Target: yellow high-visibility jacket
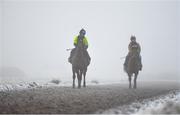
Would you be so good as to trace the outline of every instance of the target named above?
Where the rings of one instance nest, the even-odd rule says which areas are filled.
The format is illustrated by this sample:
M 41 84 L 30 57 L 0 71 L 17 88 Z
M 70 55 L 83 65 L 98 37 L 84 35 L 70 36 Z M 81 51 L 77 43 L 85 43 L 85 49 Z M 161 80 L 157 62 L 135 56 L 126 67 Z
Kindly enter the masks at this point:
M 88 42 L 86 37 L 84 37 L 83 40 L 83 44 L 88 47 Z M 78 37 L 77 35 L 74 39 L 74 45 L 77 45 L 78 41 Z

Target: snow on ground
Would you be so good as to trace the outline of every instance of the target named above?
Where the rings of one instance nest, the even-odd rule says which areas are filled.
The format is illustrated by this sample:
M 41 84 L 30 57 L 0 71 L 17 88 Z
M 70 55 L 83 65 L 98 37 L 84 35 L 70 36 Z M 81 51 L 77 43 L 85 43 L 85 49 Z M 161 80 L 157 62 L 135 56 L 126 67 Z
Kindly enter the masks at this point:
M 177 91 L 172 91 L 165 95 L 163 95 L 155 97 L 149 99 L 145 99 L 141 101 L 136 101 L 132 103 L 125 105 L 114 108 L 109 109 L 102 112 L 100 113 L 105 114 L 138 114 L 171 114 L 180 114 L 180 90 L 175 90 Z
M 0 91 L 4 91 L 19 90 L 27 89 L 36 88 L 48 87 L 57 86 L 72 86 L 72 82 L 68 82 L 68 81 L 60 83 L 54 83 L 51 81 L 46 83 L 32 82 L 22 82 L 14 84 L 13 83 L 11 84 L 7 83 L 9 84 L 0 84 Z M 91 81 L 87 82 L 87 85 L 98 85 L 109 84 L 107 83 L 100 83 L 96 81 Z
M 175 91 L 177 92 L 172 92 L 167 95 L 160 96 L 160 97 L 156 99 L 152 99 L 154 100 L 152 101 L 148 99 L 144 101 L 148 101 L 146 102 L 144 102 L 144 103 L 140 109 L 135 113 L 138 114 L 149 114 L 147 113 L 152 114 L 172 114 L 170 113 L 176 114 L 180 114 L 180 91 Z

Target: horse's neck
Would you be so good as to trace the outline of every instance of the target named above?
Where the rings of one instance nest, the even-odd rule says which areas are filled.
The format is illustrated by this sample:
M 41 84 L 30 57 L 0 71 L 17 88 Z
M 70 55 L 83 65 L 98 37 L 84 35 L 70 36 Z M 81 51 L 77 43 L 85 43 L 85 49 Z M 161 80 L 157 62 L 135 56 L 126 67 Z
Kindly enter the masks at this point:
M 76 53 L 77 57 L 81 58 L 82 56 L 83 58 L 83 51 L 84 51 L 83 47 L 83 43 L 82 39 L 79 39 L 76 49 Z
M 76 55 L 78 55 L 78 57 L 83 56 L 83 49 L 79 47 L 77 47 L 76 50 Z

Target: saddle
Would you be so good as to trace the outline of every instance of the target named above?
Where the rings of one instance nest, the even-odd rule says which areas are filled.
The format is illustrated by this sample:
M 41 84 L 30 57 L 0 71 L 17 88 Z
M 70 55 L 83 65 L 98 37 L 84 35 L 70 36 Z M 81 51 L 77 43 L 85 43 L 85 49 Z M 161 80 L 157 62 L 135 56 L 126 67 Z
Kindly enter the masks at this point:
M 127 72 L 128 64 L 130 59 L 135 58 L 138 60 L 138 69 L 141 70 L 142 70 L 141 56 L 140 55 L 136 50 L 133 51 L 128 53 L 128 55 L 126 57 L 124 64 L 124 71 Z
M 91 59 L 88 52 L 86 51 L 88 50 L 83 50 L 84 57 L 87 67 L 90 63 Z M 73 58 L 76 54 L 76 48 L 75 48 L 71 50 L 70 57 L 68 58 L 68 62 L 72 64 L 72 60 Z

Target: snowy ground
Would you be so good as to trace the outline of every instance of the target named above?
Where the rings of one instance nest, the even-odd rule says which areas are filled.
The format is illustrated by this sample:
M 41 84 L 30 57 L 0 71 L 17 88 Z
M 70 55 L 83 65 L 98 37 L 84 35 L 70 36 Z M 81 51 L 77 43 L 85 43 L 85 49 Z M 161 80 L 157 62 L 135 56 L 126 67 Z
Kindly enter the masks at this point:
M 22 90 L 36 88 L 45 88 L 54 86 L 58 87 L 59 85 L 59 87 L 64 86 L 72 86 L 72 82 L 63 82 L 59 81 L 59 83 L 54 83 L 51 81 L 47 82 L 26 82 L 14 83 L 0 84 L 0 91 L 8 91 L 17 90 L 15 91 L 20 90 Z M 99 84 L 98 81 L 90 81 L 86 83 L 89 85 L 96 85 L 100 84 L 98 85 L 103 85 L 103 83 Z
M 138 82 L 138 89 L 128 89 L 128 84 L 91 85 L 85 88 L 77 89 L 79 88 L 72 89 L 71 84 L 62 86 L 58 85 L 51 85 L 47 84 L 43 86 L 33 82 L 27 85 L 22 84 L 14 88 L 7 90 L 0 90 L 0 113 L 59 113 L 112 113 L 110 114 L 117 113 L 144 113 L 144 111 L 147 111 L 147 113 L 153 113 L 146 109 L 155 107 L 149 102 L 154 102 L 156 103 L 156 99 L 165 100 L 160 102 L 166 102 L 165 95 L 170 95 L 174 93 L 174 98 L 177 93 L 176 93 L 179 88 L 179 84 L 175 82 Z M 121 111 L 128 108 L 128 107 L 136 109 L 132 109 L 125 111 Z M 23 88 L 18 88 L 22 85 Z M 172 97 L 171 95 L 166 97 Z M 171 113 L 175 113 L 173 110 Z M 157 107 L 160 105 L 156 104 Z M 120 109 L 123 108 L 125 109 Z
M 100 113 L 103 114 L 138 114 L 136 115 L 141 114 L 180 114 L 180 90 L 174 90 L 165 95 L 162 95 L 151 98 L 145 99 L 141 101 L 136 101 L 132 103 L 123 105 L 118 107 L 109 109 L 102 112 Z

